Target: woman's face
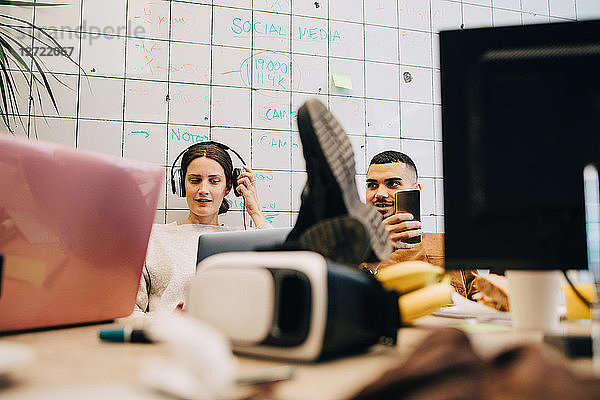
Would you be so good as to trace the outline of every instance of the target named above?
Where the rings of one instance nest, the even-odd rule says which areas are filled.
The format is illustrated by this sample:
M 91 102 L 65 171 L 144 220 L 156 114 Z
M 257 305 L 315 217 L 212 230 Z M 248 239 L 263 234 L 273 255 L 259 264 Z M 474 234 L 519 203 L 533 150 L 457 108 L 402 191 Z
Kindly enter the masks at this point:
M 196 216 L 197 223 L 212 224 L 218 224 L 218 213 L 224 197 L 228 194 L 229 190 L 226 189 L 226 180 L 224 170 L 218 162 L 212 159 L 205 157 L 200 157 L 193 160 L 188 166 L 185 178 L 185 182 L 186 198 L 190 212 Z

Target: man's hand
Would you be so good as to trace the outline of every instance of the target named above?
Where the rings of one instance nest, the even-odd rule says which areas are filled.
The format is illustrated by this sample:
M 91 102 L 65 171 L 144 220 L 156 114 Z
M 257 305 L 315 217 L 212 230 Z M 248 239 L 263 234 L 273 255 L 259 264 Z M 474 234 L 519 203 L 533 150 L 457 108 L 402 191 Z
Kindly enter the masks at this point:
M 414 220 L 414 216 L 410 213 L 400 212 L 401 213 L 394 214 L 384 219 L 383 222 L 387 230 L 394 247 L 394 249 L 411 248 L 416 245 L 403 242 L 408 239 L 422 235 L 422 225 L 420 221 Z

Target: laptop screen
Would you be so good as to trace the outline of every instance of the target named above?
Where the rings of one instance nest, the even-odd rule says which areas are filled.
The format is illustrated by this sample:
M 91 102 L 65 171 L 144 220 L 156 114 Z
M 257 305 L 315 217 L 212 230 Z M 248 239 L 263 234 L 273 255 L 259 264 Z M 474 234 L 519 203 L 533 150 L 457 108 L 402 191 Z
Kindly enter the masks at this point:
M 198 244 L 197 263 L 212 255 L 225 252 L 248 251 L 262 250 L 282 245 L 292 228 L 279 228 L 241 231 L 205 233 L 199 236 Z
M 0 135 L 0 228 L 0 252 L 5 258 L 1 276 L 0 317 L 0 332 L 108 320 L 129 315 L 133 309 L 164 171 L 160 166 L 77 150 L 53 144 Z

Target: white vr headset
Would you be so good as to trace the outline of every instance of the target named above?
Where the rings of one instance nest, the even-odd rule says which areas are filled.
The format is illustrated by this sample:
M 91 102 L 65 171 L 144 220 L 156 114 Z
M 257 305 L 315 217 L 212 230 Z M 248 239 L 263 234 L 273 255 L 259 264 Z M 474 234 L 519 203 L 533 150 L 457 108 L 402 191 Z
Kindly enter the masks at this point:
M 400 320 L 397 293 L 388 291 L 369 273 L 334 263 L 313 252 L 292 251 L 288 252 L 242 252 L 222 253 L 208 257 L 198 265 L 197 273 L 190 286 L 186 307 L 189 313 L 216 326 L 232 341 L 234 351 L 252 355 L 304 361 L 313 361 L 322 358 L 361 351 L 378 342 L 395 343 Z

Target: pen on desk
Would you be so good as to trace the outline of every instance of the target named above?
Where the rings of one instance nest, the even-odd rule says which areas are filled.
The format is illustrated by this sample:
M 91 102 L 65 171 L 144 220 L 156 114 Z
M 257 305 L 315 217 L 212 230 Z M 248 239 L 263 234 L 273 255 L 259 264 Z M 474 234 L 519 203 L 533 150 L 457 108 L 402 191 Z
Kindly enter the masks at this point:
M 143 330 L 133 329 L 129 327 L 121 327 L 117 328 L 103 328 L 99 330 L 99 337 L 102 341 L 113 342 L 122 342 L 145 343 L 153 343 L 153 341 L 147 336 Z
M 236 384 L 241 386 L 246 385 L 257 385 L 273 383 L 292 379 L 295 372 L 295 368 L 290 366 L 283 366 L 269 369 L 255 374 L 243 376 L 236 379 Z

